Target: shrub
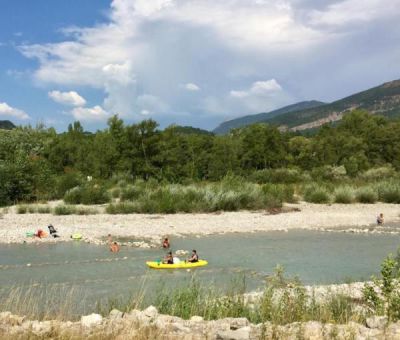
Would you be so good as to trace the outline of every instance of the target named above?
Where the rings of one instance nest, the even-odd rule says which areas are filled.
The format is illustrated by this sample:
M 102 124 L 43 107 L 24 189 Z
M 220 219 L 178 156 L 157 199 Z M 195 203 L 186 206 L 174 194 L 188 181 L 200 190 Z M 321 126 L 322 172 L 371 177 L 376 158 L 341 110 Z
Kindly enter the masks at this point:
M 376 185 L 376 189 L 378 192 L 380 202 L 381 201 L 388 203 L 400 203 L 400 186 L 399 182 L 395 181 L 383 181 L 385 182 L 381 182 Z
M 38 206 L 37 207 L 37 213 L 43 214 L 47 214 L 51 213 L 51 208 L 49 206 L 45 205 L 40 205 Z
M 25 205 L 19 205 L 15 208 L 17 209 L 17 214 L 26 214 L 28 211 L 28 207 Z
M 370 187 L 360 187 L 356 192 L 356 200 L 361 203 L 366 203 L 371 204 L 375 203 L 378 199 L 378 196 L 376 192 Z
M 265 169 L 256 171 L 250 176 L 250 180 L 257 183 L 261 184 L 268 183 L 282 183 L 291 184 L 300 182 L 304 180 L 304 176 L 299 170 L 295 169 L 282 168 L 280 169 Z
M 305 188 L 304 195 L 304 199 L 306 202 L 322 204 L 325 203 L 329 203 L 331 198 L 329 193 L 326 188 L 318 185 L 313 185 Z
M 121 196 L 120 194 L 121 200 L 121 201 L 125 201 L 134 200 L 138 198 L 142 190 L 141 189 L 139 186 L 128 186 L 121 190 Z
M 136 213 L 137 211 L 137 207 L 135 204 L 126 202 L 120 202 L 122 203 L 113 204 L 109 204 L 106 208 L 106 213 L 111 214 L 127 214 Z
M 119 198 L 121 193 L 121 192 L 120 188 L 114 188 L 111 192 L 111 196 L 114 198 Z
M 101 186 L 96 184 L 88 183 L 87 185 L 81 186 L 76 187 L 68 191 L 64 196 L 64 202 L 70 204 L 83 204 L 87 205 L 94 204 L 102 204 L 106 203 L 110 201 L 110 197 L 107 192 L 105 188 Z
M 337 203 L 348 204 L 353 202 L 355 198 L 354 192 L 353 188 L 347 186 L 345 187 L 341 187 L 337 188 L 334 192 L 334 202 Z
M 374 168 L 370 169 L 363 173 L 360 177 L 365 180 L 367 181 L 382 180 L 380 179 L 390 178 L 395 176 L 396 172 L 392 165 L 387 165 L 389 166 L 378 167 L 380 168 Z
M 63 197 L 67 191 L 82 184 L 83 183 L 83 179 L 82 175 L 76 172 L 71 172 L 61 176 L 57 179 L 56 188 L 57 197 Z
M 339 180 L 345 178 L 347 174 L 346 169 L 343 165 L 338 167 L 332 166 L 327 166 L 316 168 L 315 168 L 311 171 L 311 175 L 313 179 L 317 179 L 331 181 Z
M 76 206 L 68 205 L 61 204 L 61 205 L 56 206 L 53 211 L 53 214 L 56 215 L 67 215 L 76 214 L 77 212 Z

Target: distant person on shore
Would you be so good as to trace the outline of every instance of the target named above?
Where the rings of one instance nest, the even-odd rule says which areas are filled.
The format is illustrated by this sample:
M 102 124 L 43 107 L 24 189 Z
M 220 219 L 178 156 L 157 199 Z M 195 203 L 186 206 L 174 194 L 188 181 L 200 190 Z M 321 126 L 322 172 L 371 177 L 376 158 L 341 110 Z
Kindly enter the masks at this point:
M 52 238 L 56 238 L 60 237 L 57 233 L 57 231 L 51 223 L 48 227 L 50 235 L 54 237 Z
M 188 262 L 195 263 L 199 261 L 199 258 L 196 250 L 192 250 L 192 254 L 190 258 L 189 257 Z
M 117 242 L 112 242 L 110 245 L 110 251 L 114 253 L 115 253 L 119 252 L 120 248 Z
M 162 246 L 165 250 L 166 249 L 170 248 L 170 243 L 168 237 L 165 237 L 163 241 Z
M 42 229 L 38 229 L 36 233 L 34 235 L 35 237 L 42 238 L 46 236 L 43 230 Z
M 377 218 L 377 225 L 383 225 L 384 223 L 384 217 L 383 213 L 380 213 Z
M 174 263 L 173 258 L 172 252 L 170 251 L 165 257 L 163 263 L 166 264 L 172 264 Z
M 108 234 L 107 238 L 109 246 L 110 245 L 112 244 L 112 238 L 111 234 Z

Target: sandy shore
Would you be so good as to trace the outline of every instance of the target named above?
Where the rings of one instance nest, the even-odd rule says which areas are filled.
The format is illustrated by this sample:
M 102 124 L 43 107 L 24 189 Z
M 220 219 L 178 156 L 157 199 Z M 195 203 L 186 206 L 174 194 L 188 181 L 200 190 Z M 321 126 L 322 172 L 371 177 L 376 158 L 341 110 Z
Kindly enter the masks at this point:
M 102 214 L 82 216 L 78 215 L 56 216 L 48 214 L 17 214 L 14 207 L 0 217 L 0 243 L 22 243 L 23 241 L 32 242 L 33 240 L 25 236 L 28 231 L 36 231 L 39 227 L 47 231 L 47 225 L 51 223 L 55 226 L 61 236 L 59 239 L 45 238 L 36 242 L 50 242 L 70 240 L 70 235 L 77 232 L 82 234 L 87 241 L 97 243 L 110 233 L 114 236 L 141 239 L 152 239 L 157 243 L 163 235 L 206 235 L 218 233 L 268 231 L 299 229 L 307 229 L 311 230 L 339 228 L 350 228 L 368 226 L 375 223 L 377 214 L 383 212 L 386 223 L 393 223 L 400 222 L 400 206 L 393 204 L 384 204 L 380 203 L 372 205 L 363 204 L 337 205 L 320 205 L 304 203 L 287 205 L 292 208 L 297 208 L 301 211 L 288 212 L 272 215 L 262 211 L 252 212 L 248 211 L 215 213 L 216 214 L 185 214 L 163 215 L 132 214 L 128 215 L 114 215 Z

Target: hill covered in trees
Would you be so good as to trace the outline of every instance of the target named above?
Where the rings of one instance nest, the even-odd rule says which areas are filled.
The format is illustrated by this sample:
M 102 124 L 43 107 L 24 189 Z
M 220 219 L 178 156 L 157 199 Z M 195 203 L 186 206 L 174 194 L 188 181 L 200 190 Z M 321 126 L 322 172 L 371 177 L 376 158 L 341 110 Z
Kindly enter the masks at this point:
M 381 85 L 336 101 L 328 104 L 313 101 L 300 103 L 271 112 L 244 117 L 221 124 L 215 131 L 217 133 L 227 133 L 233 127 L 243 126 L 258 122 L 264 122 L 281 128 L 279 129 L 294 131 L 303 131 L 317 128 L 327 123 L 341 120 L 345 113 L 358 109 L 366 110 L 372 114 L 379 114 L 391 118 L 400 117 L 400 80 L 395 80 Z M 299 104 L 306 105 L 310 107 L 300 107 Z
M 173 126 L 161 131 L 155 121 L 149 120 L 128 126 L 116 116 L 110 119 L 106 129 L 88 135 L 78 121 L 70 125 L 67 132 L 59 134 L 52 128 L 18 128 L 11 130 L 0 130 L 0 205 L 21 201 L 60 198 L 70 189 L 82 183 L 82 179 L 92 175 L 95 182 L 107 183 L 121 176 L 125 178 L 149 180 L 166 183 L 190 183 L 202 181 L 219 181 L 229 174 L 248 178 L 261 171 L 286 168 L 295 169 L 301 172 L 312 172 L 314 176 L 339 167 L 350 178 L 370 169 L 387 165 L 396 170 L 400 170 L 400 122 L 363 111 L 356 110 L 348 114 L 334 127 L 326 125 L 314 135 L 309 137 L 296 135 L 291 132 L 280 131 L 277 127 L 265 124 L 257 124 L 234 130 L 229 135 L 219 136 L 201 133 L 183 133 Z
M 262 123 L 267 121 L 267 120 L 278 116 L 284 114 L 312 108 L 315 108 L 325 104 L 325 103 L 318 101 L 312 100 L 314 101 L 305 101 L 294 104 L 272 111 L 253 115 L 249 115 L 221 123 L 213 132 L 217 134 L 225 134 L 230 132 L 234 128 L 238 128 L 257 123 Z
M 7 120 L 0 120 L 0 129 L 10 130 L 15 128 L 16 127 L 11 121 Z

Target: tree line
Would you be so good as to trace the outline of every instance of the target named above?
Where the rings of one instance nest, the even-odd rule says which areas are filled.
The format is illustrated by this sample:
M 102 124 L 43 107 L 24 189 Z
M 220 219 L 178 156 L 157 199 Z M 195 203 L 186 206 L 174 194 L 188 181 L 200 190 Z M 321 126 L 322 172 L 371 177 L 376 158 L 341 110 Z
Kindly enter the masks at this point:
M 120 174 L 136 179 L 152 179 L 175 183 L 183 183 L 191 181 L 218 181 L 228 174 L 246 177 L 257 171 L 265 169 L 296 168 L 302 171 L 309 171 L 330 166 L 344 168 L 348 176 L 353 177 L 366 170 L 384 165 L 392 165 L 397 171 L 400 167 L 400 122 L 363 111 L 352 111 L 335 125 L 325 125 L 313 134 L 303 135 L 281 131 L 276 127 L 265 124 L 257 124 L 234 130 L 223 136 L 193 132 L 187 133 L 181 127 L 173 126 L 160 130 L 154 120 L 146 120 L 136 124 L 127 125 L 117 115 L 109 119 L 107 127 L 94 133 L 85 132 L 80 122 L 71 123 L 65 133 L 57 133 L 53 128 L 39 127 L 21 127 L 8 131 L 0 130 L 0 204 L 4 205 L 23 200 L 49 199 L 63 196 L 66 190 L 79 184 L 80 179 L 91 175 L 95 180 L 106 181 Z

